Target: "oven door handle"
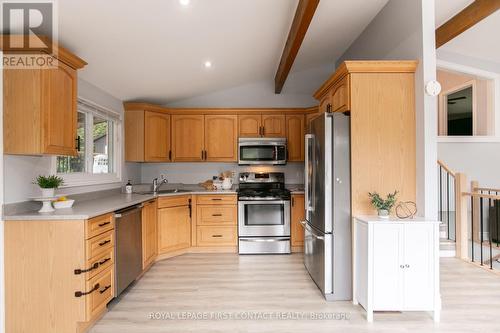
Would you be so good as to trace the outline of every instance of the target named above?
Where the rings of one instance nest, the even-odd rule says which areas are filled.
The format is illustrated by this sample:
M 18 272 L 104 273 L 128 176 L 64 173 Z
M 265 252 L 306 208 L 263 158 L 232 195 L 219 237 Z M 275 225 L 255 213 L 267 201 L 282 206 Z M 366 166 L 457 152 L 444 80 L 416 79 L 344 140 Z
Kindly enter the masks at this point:
M 291 239 L 287 238 L 241 238 L 238 240 L 246 242 L 275 242 L 288 241 Z
M 239 203 L 242 205 L 254 205 L 258 204 L 265 205 L 265 204 L 272 205 L 277 205 L 275 204 L 283 205 L 290 204 L 290 201 L 288 200 L 241 200 L 241 197 Z

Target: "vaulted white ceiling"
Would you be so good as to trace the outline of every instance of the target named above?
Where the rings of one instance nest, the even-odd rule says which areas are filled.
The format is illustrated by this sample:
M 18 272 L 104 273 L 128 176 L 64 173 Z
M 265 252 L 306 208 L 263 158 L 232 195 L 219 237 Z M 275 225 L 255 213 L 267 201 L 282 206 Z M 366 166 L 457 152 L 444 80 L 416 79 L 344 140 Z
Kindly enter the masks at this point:
M 62 44 L 87 61 L 89 65 L 80 74 L 82 78 L 122 100 L 143 100 L 164 104 L 171 101 L 258 81 L 273 80 L 296 8 L 298 0 L 191 0 L 189 6 L 184 7 L 179 4 L 179 0 L 127 0 L 113 1 L 91 0 L 59 0 L 59 38 Z M 388 0 L 321 0 L 294 66 L 292 72 L 304 70 L 329 63 L 333 63 L 357 37 Z M 213 64 L 212 68 L 206 69 L 203 65 L 209 59 Z

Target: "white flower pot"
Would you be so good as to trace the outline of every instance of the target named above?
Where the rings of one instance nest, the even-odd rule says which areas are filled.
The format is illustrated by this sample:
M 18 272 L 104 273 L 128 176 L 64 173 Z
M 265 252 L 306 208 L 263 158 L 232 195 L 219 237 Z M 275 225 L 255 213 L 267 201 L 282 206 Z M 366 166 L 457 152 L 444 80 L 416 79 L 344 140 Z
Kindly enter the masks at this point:
M 381 218 L 388 219 L 390 217 L 389 212 L 388 210 L 382 209 L 380 210 L 378 210 L 378 217 Z
M 53 188 L 43 188 L 41 189 L 42 193 L 42 197 L 47 198 L 54 197 L 55 195 L 55 189 Z

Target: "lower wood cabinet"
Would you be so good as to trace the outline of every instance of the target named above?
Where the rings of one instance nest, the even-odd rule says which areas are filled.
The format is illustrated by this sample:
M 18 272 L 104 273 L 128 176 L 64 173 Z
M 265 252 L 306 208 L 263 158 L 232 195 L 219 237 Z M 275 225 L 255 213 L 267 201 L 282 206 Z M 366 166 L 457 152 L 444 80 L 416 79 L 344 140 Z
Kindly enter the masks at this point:
M 165 254 L 174 251 L 185 249 L 191 247 L 191 217 L 192 213 L 191 209 L 191 196 L 181 196 L 179 197 L 172 197 L 171 201 L 169 197 L 160 198 L 159 206 L 166 207 L 158 209 L 158 254 Z
M 78 332 L 83 331 L 106 311 L 106 305 L 114 296 L 114 239 L 113 234 L 114 218 L 112 213 L 87 220 L 49 220 L 27 221 L 5 221 L 5 272 L 6 332 L 33 332 L 42 333 L 65 332 Z
M 201 247 L 237 247 L 237 198 L 235 194 L 224 194 L 222 195 L 200 195 L 196 196 L 197 209 L 196 214 L 196 246 Z
M 300 222 L 304 220 L 305 216 L 305 207 L 304 194 L 292 194 L 291 213 L 291 246 L 295 247 L 294 251 L 303 251 L 304 241 L 304 228 Z
M 237 226 L 197 226 L 197 246 L 237 246 Z
M 142 257 L 143 269 L 147 268 L 155 260 L 157 253 L 157 205 L 156 200 L 153 200 L 143 204 L 142 213 Z
M 375 218 L 356 218 L 354 226 L 354 285 L 353 302 L 361 304 L 367 312 L 367 321 L 373 321 L 373 311 L 434 311 L 434 319 L 438 321 L 441 304 L 439 289 L 439 222 L 420 220 L 403 221 L 394 219 L 390 220 L 383 220 Z

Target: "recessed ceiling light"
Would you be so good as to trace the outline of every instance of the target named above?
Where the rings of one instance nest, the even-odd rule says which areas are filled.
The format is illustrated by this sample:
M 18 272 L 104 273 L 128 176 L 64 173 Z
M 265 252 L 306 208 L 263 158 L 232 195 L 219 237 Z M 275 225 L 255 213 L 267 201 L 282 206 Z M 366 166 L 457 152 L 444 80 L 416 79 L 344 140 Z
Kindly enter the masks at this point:
M 211 61 L 205 61 L 204 63 L 204 67 L 207 68 L 211 68 L 212 66 L 212 65 Z
M 190 0 L 179 0 L 179 3 L 184 6 L 188 6 L 190 2 Z

